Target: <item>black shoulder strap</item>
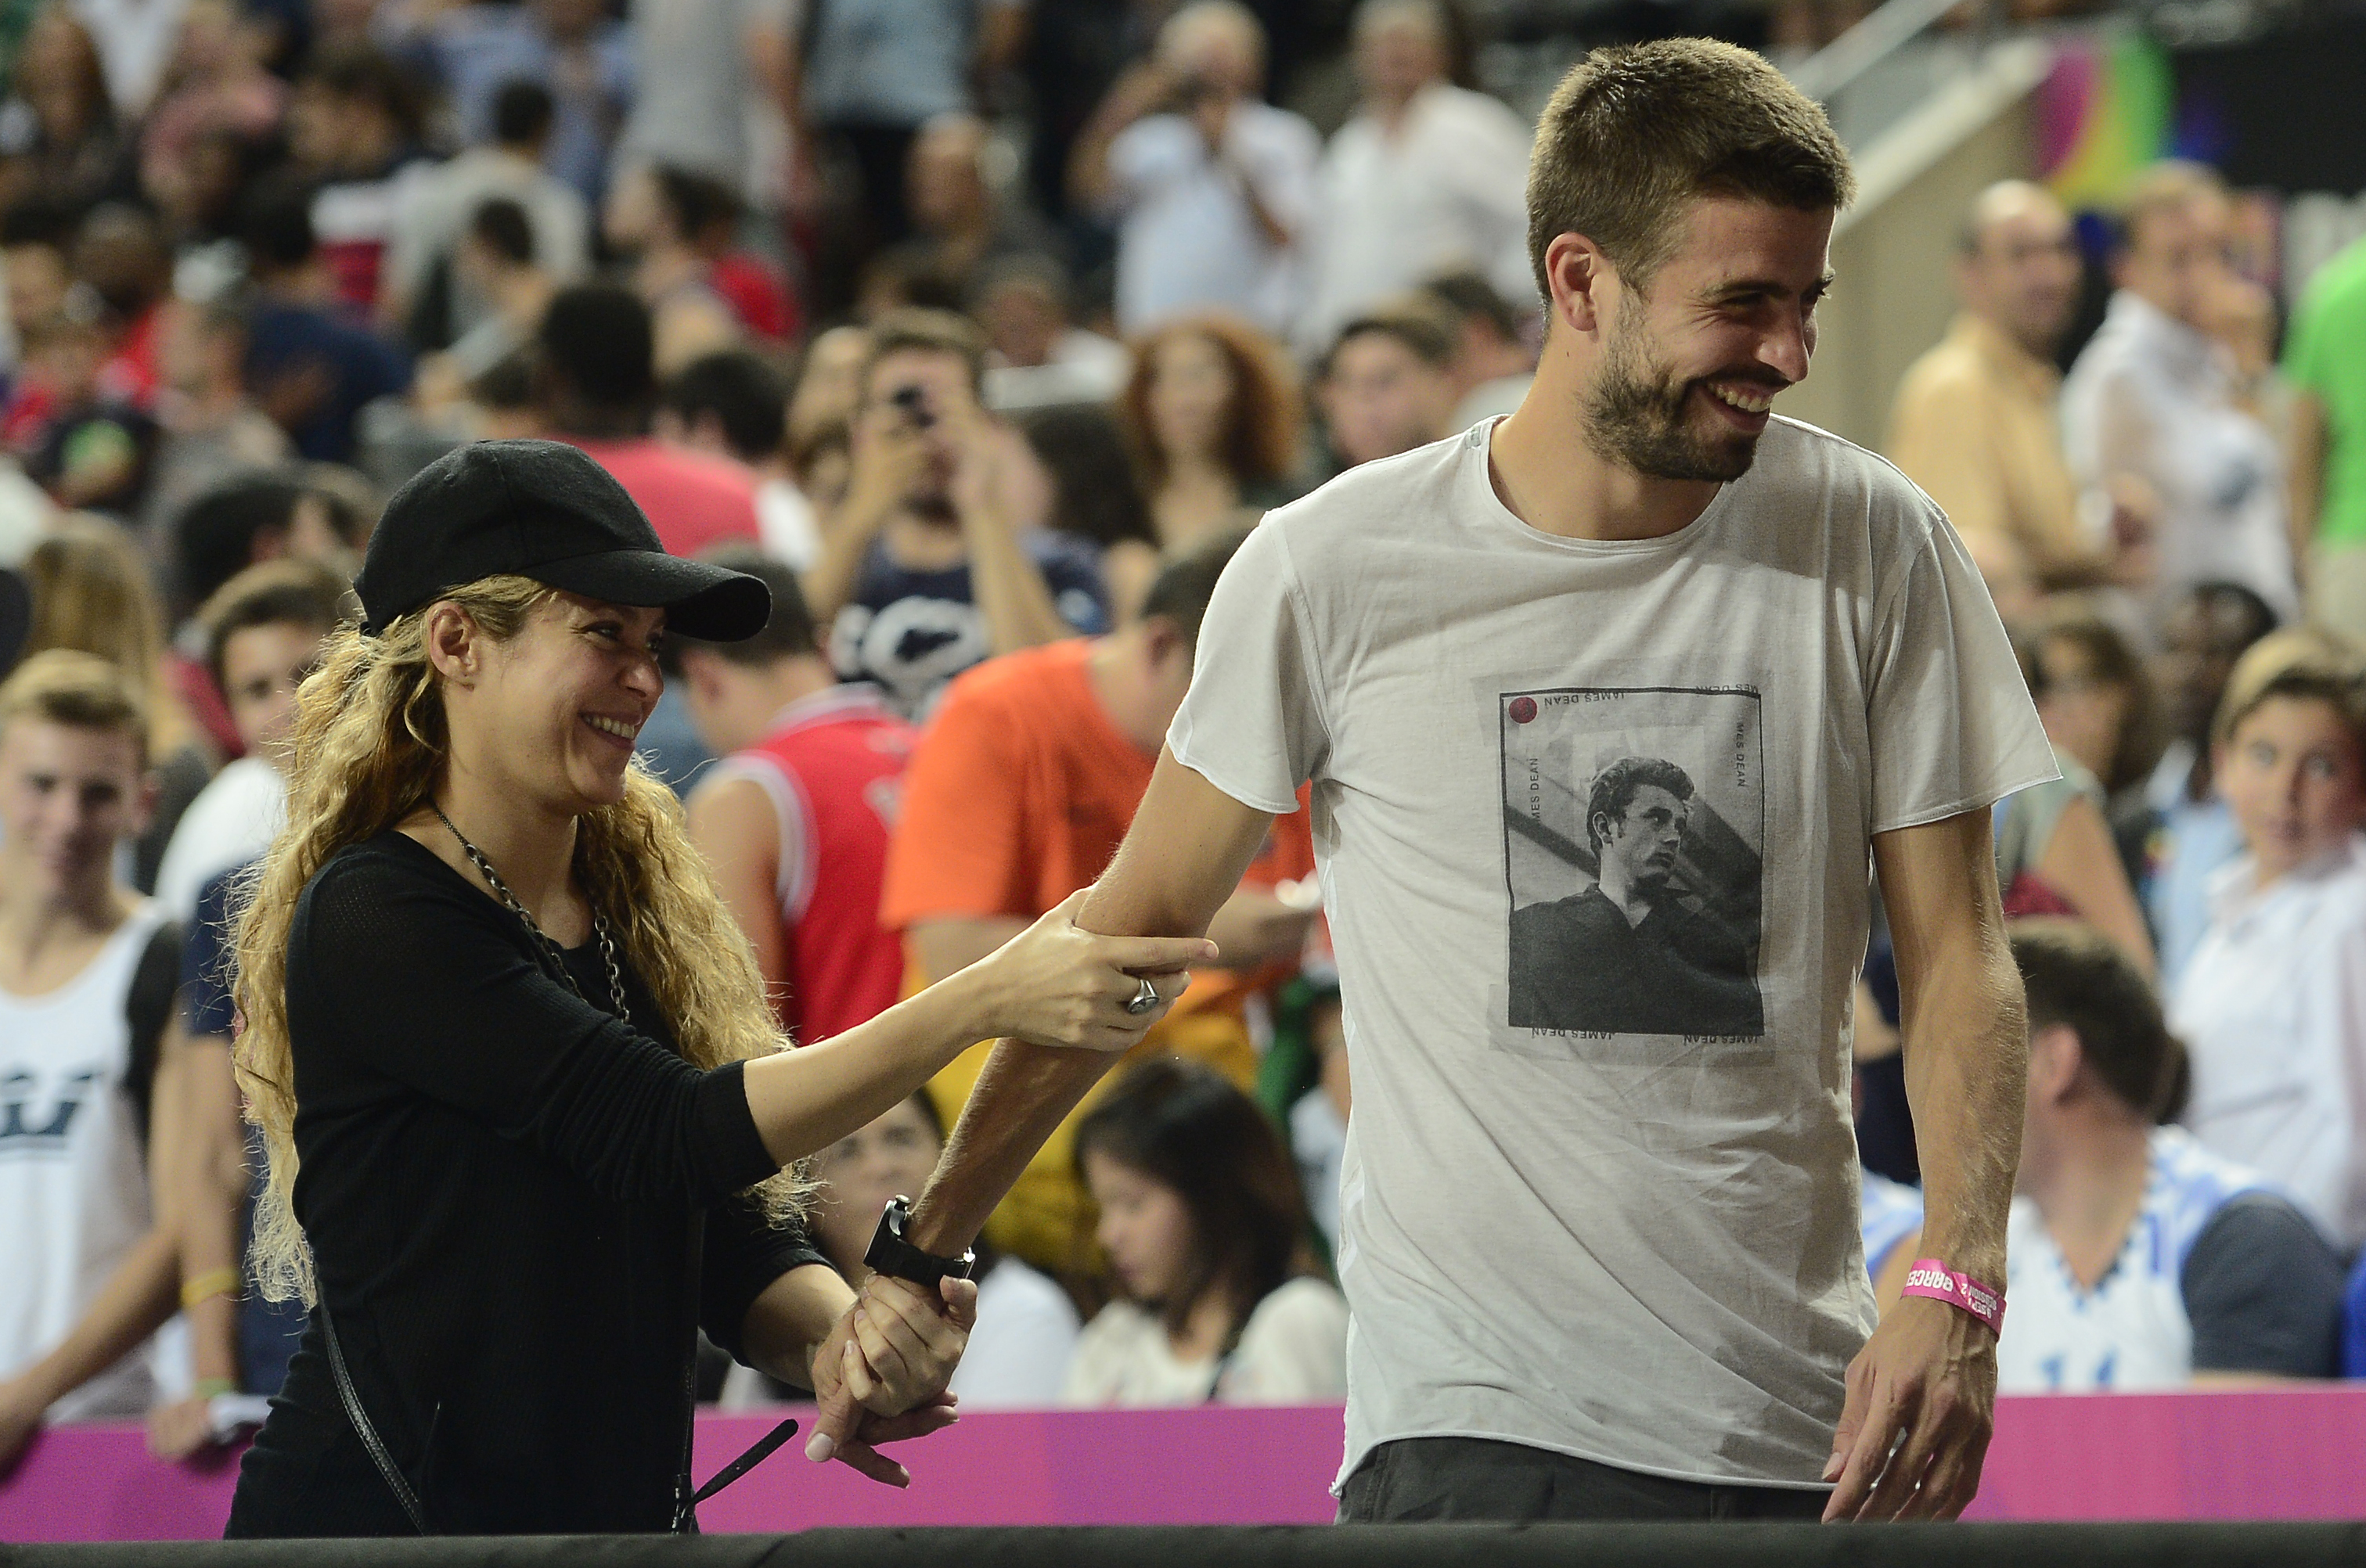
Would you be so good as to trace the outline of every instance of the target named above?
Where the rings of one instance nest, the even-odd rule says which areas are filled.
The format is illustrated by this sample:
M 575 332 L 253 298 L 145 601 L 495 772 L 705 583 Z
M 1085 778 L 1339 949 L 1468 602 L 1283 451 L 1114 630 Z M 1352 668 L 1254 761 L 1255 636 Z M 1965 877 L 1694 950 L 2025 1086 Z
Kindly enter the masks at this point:
M 367 1416 L 351 1379 L 326 1303 L 324 1299 L 318 1305 L 333 1375 L 344 1407 L 350 1420 L 378 1472 L 388 1484 L 419 1536 L 433 1535 L 418 1496 L 391 1458 Z
M 135 1117 L 144 1145 L 152 1122 L 153 1085 L 161 1057 L 163 1036 L 172 1014 L 177 991 L 184 931 L 179 923 L 166 922 L 154 930 L 137 964 L 125 998 L 125 1016 L 130 1028 L 130 1058 L 124 1091 L 131 1096 Z

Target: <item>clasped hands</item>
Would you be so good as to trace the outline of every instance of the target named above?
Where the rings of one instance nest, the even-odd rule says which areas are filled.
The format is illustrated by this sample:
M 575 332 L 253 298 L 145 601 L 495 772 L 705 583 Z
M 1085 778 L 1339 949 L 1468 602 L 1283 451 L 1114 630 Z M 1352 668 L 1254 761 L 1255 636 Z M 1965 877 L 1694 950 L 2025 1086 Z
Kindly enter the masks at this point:
M 906 1467 L 878 1451 L 880 1445 L 928 1435 L 955 1423 L 957 1397 L 946 1390 L 976 1317 L 977 1284 L 947 1277 L 936 1294 L 893 1276 L 873 1274 L 813 1355 L 812 1374 L 819 1415 L 806 1453 L 817 1463 L 836 1459 L 874 1481 L 901 1488 L 910 1484 Z

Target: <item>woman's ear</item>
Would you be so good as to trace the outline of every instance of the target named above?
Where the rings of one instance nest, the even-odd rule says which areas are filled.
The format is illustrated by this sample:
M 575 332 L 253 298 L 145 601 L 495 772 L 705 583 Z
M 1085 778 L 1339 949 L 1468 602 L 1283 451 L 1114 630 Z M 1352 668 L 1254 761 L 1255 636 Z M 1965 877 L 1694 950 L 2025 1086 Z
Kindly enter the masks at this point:
M 430 663 L 441 678 L 465 688 L 473 686 L 479 673 L 480 645 L 478 626 L 458 604 L 444 599 L 434 604 L 427 612 L 423 642 Z

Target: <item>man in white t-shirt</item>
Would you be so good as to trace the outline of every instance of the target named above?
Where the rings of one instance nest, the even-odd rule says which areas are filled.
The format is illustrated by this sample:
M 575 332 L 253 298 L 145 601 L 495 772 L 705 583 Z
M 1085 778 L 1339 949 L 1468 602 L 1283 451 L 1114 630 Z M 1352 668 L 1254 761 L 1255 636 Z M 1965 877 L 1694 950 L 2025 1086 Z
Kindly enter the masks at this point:
M 1807 374 L 1832 224 L 1854 181 L 1824 116 L 1758 57 L 1719 43 L 1683 40 L 1595 51 L 1566 78 L 1545 114 L 1529 177 L 1530 237 L 1549 327 L 1533 393 L 1507 420 L 1352 471 L 1256 529 L 1217 587 L 1189 695 L 1129 838 L 1078 918 L 1091 930 L 1200 931 L 1304 780 L 1340 976 L 1354 1099 L 1343 1170 L 1340 1276 L 1352 1309 L 1343 1519 L 1953 1518 L 1973 1495 L 1992 1420 L 1993 1330 L 1947 1302 L 1909 1295 L 1876 1324 L 1860 1236 L 1847 1028 L 1877 863 L 1908 999 L 1902 1031 L 1928 1206 L 1921 1253 L 1998 1287 L 2021 1122 L 2025 1039 L 1993 874 L 1988 806 L 2056 769 L 1980 579 L 1935 507 L 1879 458 L 1766 411 L 1773 395 Z M 1714 920 L 1715 983 L 1755 1002 L 1698 1018 L 1518 1022 L 1512 947 L 1521 913 L 1607 883 L 1596 846 L 1662 797 L 1684 808 L 1673 854 L 1632 856 L 1621 918 Z M 1102 1064 L 1000 1043 L 906 1233 L 932 1255 L 955 1251 Z M 1625 757 L 1673 763 L 1657 786 L 1596 810 L 1591 785 Z M 1580 947 L 1545 961 L 1533 984 L 1583 987 L 1614 954 Z

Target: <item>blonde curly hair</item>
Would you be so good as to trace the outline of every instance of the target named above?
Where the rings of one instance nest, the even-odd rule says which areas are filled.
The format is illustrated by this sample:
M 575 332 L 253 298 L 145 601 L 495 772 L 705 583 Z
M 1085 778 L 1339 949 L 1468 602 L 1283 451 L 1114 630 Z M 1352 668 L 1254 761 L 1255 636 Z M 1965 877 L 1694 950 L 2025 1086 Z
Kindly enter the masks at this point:
M 272 1299 L 317 1299 L 310 1253 L 291 1203 L 299 1162 L 293 1134 L 296 1107 L 286 998 L 287 945 L 301 890 L 338 852 L 399 823 L 427 803 L 445 769 L 447 741 L 440 683 L 426 654 L 426 609 L 397 618 L 375 638 L 348 624 L 332 634 L 318 669 L 299 690 L 285 825 L 253 874 L 236 935 L 234 996 L 245 1024 L 235 1055 L 249 1119 L 262 1130 L 268 1159 L 267 1185 L 257 1205 L 251 1257 L 261 1289 Z M 720 899 L 704 859 L 687 836 L 680 803 L 635 759 L 626 775 L 624 799 L 580 818 L 575 867 L 592 905 L 614 921 L 625 957 L 657 1001 L 686 1060 L 704 1069 L 769 1055 L 789 1044 L 778 1029 L 752 950 Z M 514 638 L 553 591 L 524 577 L 497 575 L 444 593 L 497 642 Z M 800 1218 L 812 1191 L 801 1163 L 752 1188 L 776 1222 Z

